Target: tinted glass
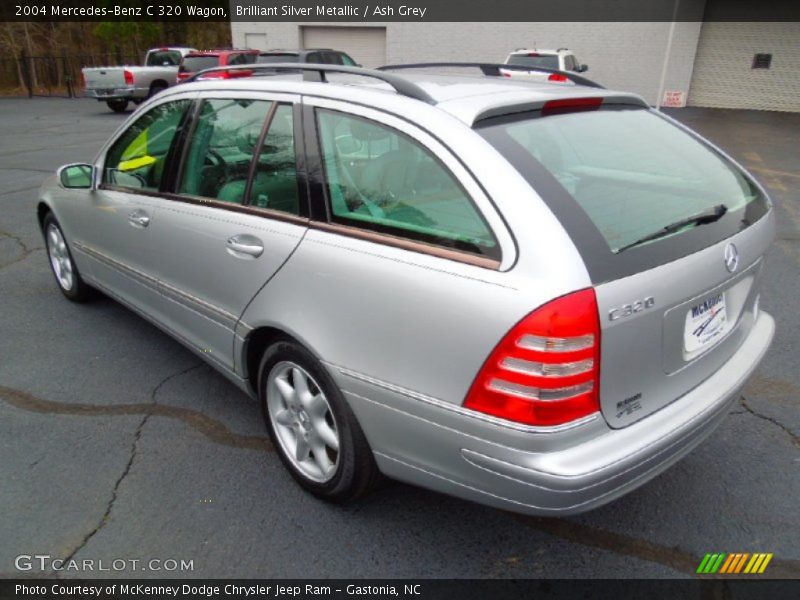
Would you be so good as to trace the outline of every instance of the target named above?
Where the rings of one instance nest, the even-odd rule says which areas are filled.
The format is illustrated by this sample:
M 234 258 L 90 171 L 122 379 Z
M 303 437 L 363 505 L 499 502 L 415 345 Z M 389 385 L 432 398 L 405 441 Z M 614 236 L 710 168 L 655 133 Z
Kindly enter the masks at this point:
M 182 72 L 190 72 L 194 73 L 206 69 L 218 66 L 219 56 L 188 56 L 183 59 L 179 70 Z
M 228 65 L 249 64 L 256 62 L 257 54 L 243 54 L 238 54 L 230 55 L 228 59 Z
M 298 61 L 298 54 L 262 54 L 257 57 L 257 63 L 292 63 Z
M 354 226 L 381 231 L 487 256 L 498 257 L 498 246 L 489 228 L 457 181 L 429 151 L 410 138 L 394 130 L 371 121 L 327 110 L 318 110 L 318 121 L 326 179 L 334 221 Z
M 306 57 L 306 61 L 304 62 L 317 64 L 322 63 L 322 58 L 320 53 L 318 52 L 312 52 L 314 53 L 309 53 Z
M 534 67 L 542 67 L 552 69 L 558 69 L 559 65 L 558 56 L 552 55 L 539 56 L 513 55 L 508 58 L 507 64 Z
M 575 68 L 575 62 L 572 56 L 568 55 L 564 57 L 564 66 L 565 70 L 574 70 Z
M 234 203 L 243 203 L 250 164 L 267 114 L 271 105 L 268 101 L 236 99 L 211 99 L 203 102 L 198 120 L 189 142 L 179 192 Z
M 297 215 L 301 213 L 298 199 L 297 174 L 293 128 L 293 114 L 291 105 L 280 105 L 275 112 L 263 145 L 258 154 L 255 173 L 250 194 L 250 205 L 281 211 Z
M 177 66 L 181 60 L 181 53 L 177 51 L 155 51 L 148 54 L 147 59 L 146 66 Z
M 342 58 L 338 53 L 330 52 L 326 52 L 324 57 L 327 64 L 336 64 L 340 65 L 344 64 Z
M 343 64 L 349 66 L 355 66 L 356 62 L 348 55 L 344 53 L 338 53 L 338 54 L 341 58 Z
M 159 190 L 168 152 L 191 101 L 181 100 L 158 105 L 141 117 L 115 142 L 106 155 L 103 179 L 104 183 L 120 186 L 139 188 L 154 191 Z
M 664 227 L 722 204 L 731 212 L 740 210 L 759 196 L 758 190 L 740 171 L 719 155 L 678 128 L 647 110 L 632 109 L 579 112 L 519 121 L 502 126 L 505 132 L 516 144 L 518 148 L 543 165 L 572 196 L 600 231 L 611 250 L 615 252 Z M 674 235 L 694 227 L 689 225 Z

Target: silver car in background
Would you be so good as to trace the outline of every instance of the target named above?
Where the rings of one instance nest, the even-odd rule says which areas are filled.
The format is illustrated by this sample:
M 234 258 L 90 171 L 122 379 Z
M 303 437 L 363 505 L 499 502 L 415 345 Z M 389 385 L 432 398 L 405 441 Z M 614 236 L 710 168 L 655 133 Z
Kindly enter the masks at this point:
M 102 148 L 93 164 L 65 166 L 41 188 L 37 210 L 52 270 L 65 297 L 81 302 L 100 289 L 170 333 L 262 404 L 267 429 L 284 464 L 302 487 L 329 501 L 349 501 L 372 489 L 380 474 L 489 505 L 529 514 L 560 515 L 582 512 L 611 501 L 653 478 L 699 444 L 721 422 L 768 348 L 775 321 L 758 306 L 764 254 L 773 238 L 774 220 L 770 202 L 761 186 L 724 152 L 631 94 L 605 90 L 570 72 L 570 86 L 502 78 L 499 65 L 476 65 L 486 76 L 447 73 L 408 64 L 375 71 L 341 66 L 288 64 L 289 75 L 198 81 L 167 90 L 137 109 Z

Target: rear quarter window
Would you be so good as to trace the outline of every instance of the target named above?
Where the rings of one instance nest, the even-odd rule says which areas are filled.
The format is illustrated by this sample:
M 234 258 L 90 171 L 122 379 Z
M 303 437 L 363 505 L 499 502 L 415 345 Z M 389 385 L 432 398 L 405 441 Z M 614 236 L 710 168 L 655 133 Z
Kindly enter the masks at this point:
M 324 170 L 333 222 L 392 235 L 494 259 L 500 259 L 500 247 L 488 225 L 464 189 L 442 163 L 427 149 L 405 134 L 373 121 L 333 111 L 318 109 L 317 118 Z

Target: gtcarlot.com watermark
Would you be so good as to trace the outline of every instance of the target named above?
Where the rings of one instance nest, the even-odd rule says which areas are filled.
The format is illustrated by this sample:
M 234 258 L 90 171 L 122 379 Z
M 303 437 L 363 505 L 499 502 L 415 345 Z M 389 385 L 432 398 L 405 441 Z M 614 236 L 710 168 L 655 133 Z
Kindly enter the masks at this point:
M 109 559 L 65 559 L 55 558 L 46 554 L 37 554 L 31 555 L 23 554 L 17 556 L 14 562 L 15 568 L 19 571 L 30 572 L 28 571 L 83 572 L 89 573 L 104 572 L 137 571 L 170 572 L 177 572 L 194 571 L 194 560 L 163 558 L 141 559 L 113 558 Z

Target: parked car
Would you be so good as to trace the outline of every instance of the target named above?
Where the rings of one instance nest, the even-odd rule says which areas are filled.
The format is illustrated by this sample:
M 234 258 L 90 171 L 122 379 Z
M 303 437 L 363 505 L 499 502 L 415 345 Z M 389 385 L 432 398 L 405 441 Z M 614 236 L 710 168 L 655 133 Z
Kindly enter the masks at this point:
M 278 49 L 261 52 L 257 59 L 257 63 L 309 63 L 354 66 L 360 66 L 347 53 L 340 51 L 327 48 L 316 48 L 314 49 L 290 50 L 284 50 Z
M 526 49 L 522 48 L 509 53 L 504 64 L 529 67 L 535 67 L 565 72 L 582 73 L 588 71 L 588 66 L 580 63 L 574 53 L 565 47 L 555 50 Z M 506 77 L 519 77 L 570 84 L 573 82 L 563 73 L 550 73 L 533 70 L 529 72 L 514 70 L 504 70 L 502 74 Z
M 145 56 L 144 66 L 132 66 L 83 68 L 82 72 L 86 95 L 106 103 L 113 112 L 124 112 L 132 100 L 136 105 L 175 84 L 179 64 L 183 56 L 192 51 L 192 48 L 180 47 L 162 47 L 149 50 Z
M 774 237 L 774 211 L 763 187 L 725 152 L 632 94 L 594 87 L 413 71 L 377 70 L 296 63 L 286 67 L 327 77 L 278 76 L 199 81 L 172 88 L 144 104 L 104 146 L 93 164 L 66 165 L 44 183 L 37 204 L 46 252 L 59 289 L 70 301 L 85 301 L 96 288 L 157 324 L 259 401 L 277 454 L 302 487 L 329 501 L 348 501 L 370 490 L 380 474 L 507 510 L 544 515 L 574 514 L 607 503 L 655 477 L 701 442 L 725 417 L 769 347 L 776 324 L 759 304 L 764 254 Z
M 178 71 L 178 81 L 182 82 L 191 77 L 199 71 L 220 66 L 228 66 L 253 64 L 256 60 L 260 51 L 249 49 L 220 49 L 218 50 L 195 51 L 186 55 L 181 62 Z M 243 77 L 251 75 L 251 71 L 235 70 L 231 71 L 222 70 L 207 76 L 211 78 L 220 78 Z

